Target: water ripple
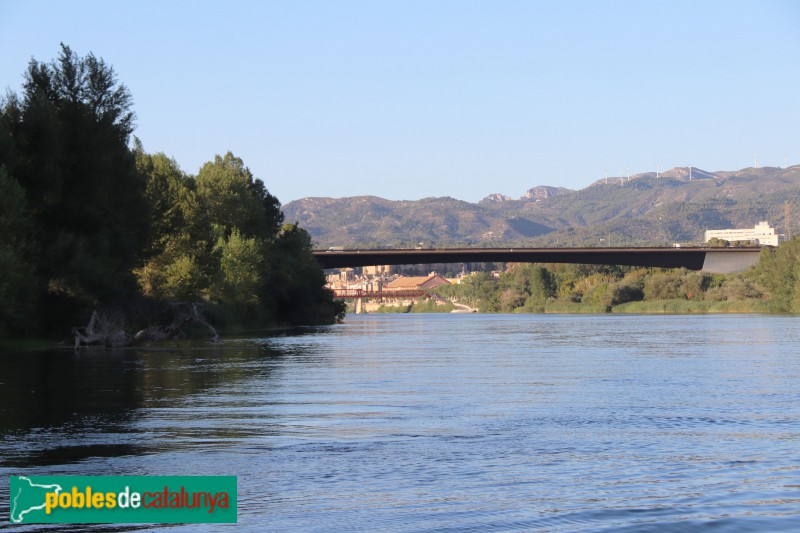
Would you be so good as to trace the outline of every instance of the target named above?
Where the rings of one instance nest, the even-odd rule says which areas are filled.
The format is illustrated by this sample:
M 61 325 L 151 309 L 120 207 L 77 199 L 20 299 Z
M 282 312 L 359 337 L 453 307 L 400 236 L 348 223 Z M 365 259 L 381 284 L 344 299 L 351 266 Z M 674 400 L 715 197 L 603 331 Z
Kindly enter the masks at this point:
M 701 529 L 728 531 L 800 531 L 800 389 L 800 323 L 794 317 L 726 316 L 369 316 L 349 317 L 347 324 L 230 340 L 222 346 L 180 350 L 132 351 L 101 357 L 60 353 L 0 359 L 0 473 L 95 474 L 198 474 L 239 476 L 239 527 L 250 530 L 305 531 L 683 531 Z M 228 526 L 170 526 L 177 531 L 217 531 Z M 7 496 L 7 487 L 0 486 L 0 501 Z M 26 397 L 24 408 L 11 400 Z

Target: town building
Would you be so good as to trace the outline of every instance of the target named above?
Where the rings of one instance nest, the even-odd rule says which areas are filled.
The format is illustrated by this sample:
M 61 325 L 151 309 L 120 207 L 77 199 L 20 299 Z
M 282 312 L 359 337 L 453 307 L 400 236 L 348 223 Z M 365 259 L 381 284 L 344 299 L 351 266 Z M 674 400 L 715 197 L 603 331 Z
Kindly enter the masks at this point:
M 448 280 L 432 271 L 428 276 L 421 276 L 409 277 L 401 276 L 384 286 L 384 290 L 411 290 L 432 289 L 441 285 L 450 283 Z
M 761 221 L 752 229 L 735 229 L 707 230 L 705 233 L 705 240 L 707 243 L 710 239 L 715 238 L 731 242 L 750 242 L 762 246 L 768 245 L 773 246 L 778 246 L 781 235 L 777 234 L 774 228 L 770 227 L 768 221 Z
M 393 271 L 392 265 L 377 265 L 375 266 L 367 266 L 363 267 L 363 275 L 371 277 L 378 277 L 382 278 L 391 275 Z

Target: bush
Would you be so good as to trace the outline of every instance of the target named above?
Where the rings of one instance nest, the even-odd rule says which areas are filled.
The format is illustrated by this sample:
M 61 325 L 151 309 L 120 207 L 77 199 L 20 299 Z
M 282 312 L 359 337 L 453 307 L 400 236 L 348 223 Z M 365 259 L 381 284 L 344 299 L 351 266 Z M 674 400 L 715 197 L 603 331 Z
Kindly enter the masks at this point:
M 800 240 L 796 237 L 790 241 L 783 242 L 777 249 L 769 248 L 762 250 L 759 262 L 754 268 L 751 274 L 752 278 L 768 292 L 771 309 L 777 312 L 800 312 L 800 302 L 798 298 L 800 292 L 798 285 L 798 265 L 800 265 Z
M 610 293 L 611 296 L 610 305 L 617 305 L 629 302 L 642 300 L 644 298 L 643 287 L 644 283 L 638 284 L 625 284 L 624 281 L 612 286 Z
M 663 300 L 676 299 L 681 297 L 681 291 L 682 281 L 680 272 L 667 272 L 655 273 L 645 280 L 643 291 L 644 300 Z

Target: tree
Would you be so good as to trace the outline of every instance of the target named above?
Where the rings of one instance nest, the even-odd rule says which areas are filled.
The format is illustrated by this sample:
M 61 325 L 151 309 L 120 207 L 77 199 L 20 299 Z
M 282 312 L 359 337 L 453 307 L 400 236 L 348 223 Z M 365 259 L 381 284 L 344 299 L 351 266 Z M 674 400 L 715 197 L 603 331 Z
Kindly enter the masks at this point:
M 159 253 L 168 240 L 185 228 L 187 221 L 187 211 L 184 202 L 186 195 L 186 189 L 190 188 L 189 179 L 181 170 L 175 160 L 168 157 L 164 153 L 146 154 L 139 138 L 134 138 L 134 146 L 133 150 L 137 171 L 145 178 L 145 197 L 149 206 L 150 226 L 151 233 L 148 237 L 148 255 Z
M 135 125 L 131 95 L 110 66 L 92 54 L 80 57 L 64 44 L 57 59 L 48 63 L 30 60 L 21 96 L 10 92 L 0 103 L 0 334 L 20 330 L 18 316 L 38 319 L 39 332 L 63 331 L 94 316 L 93 310 L 102 307 L 142 311 L 173 300 L 205 302 L 242 323 L 263 324 L 268 320 L 309 323 L 329 322 L 340 316 L 343 309 L 324 288 L 324 274 L 310 252 L 310 237 L 295 225 L 282 227 L 283 217 L 277 198 L 230 152 L 202 166 L 196 179 L 182 172 L 174 160 L 161 153 L 147 154 L 138 140 L 127 146 Z M 193 305 L 191 314 L 197 319 L 197 307 Z
M 643 269 L 636 269 L 626 273 L 623 278 L 610 286 L 610 291 L 608 305 L 617 305 L 629 302 L 642 300 L 644 297 L 644 287 L 647 276 L 647 271 Z
M 706 294 L 706 299 L 727 300 L 735 300 L 760 299 L 764 296 L 763 292 L 754 282 L 751 278 L 741 273 L 735 273 L 727 276 L 718 287 L 712 287 Z
M 134 159 L 127 145 L 133 126 L 132 99 L 126 87 L 118 82 L 114 70 L 92 54 L 81 58 L 63 43 L 58 59 L 48 64 L 32 60 L 25 75 L 22 97 L 10 96 L 4 102 L 0 130 L 9 134 L 0 152 L 8 171 L 24 189 L 27 202 L 27 213 L 32 225 L 31 238 L 37 242 L 41 251 L 36 261 L 44 322 L 52 325 L 74 323 L 74 316 L 100 303 L 129 298 L 136 289 L 130 270 L 141 259 L 147 236 L 147 204 L 144 197 L 144 181 L 136 169 Z
M 538 265 L 532 268 L 530 274 L 530 295 L 525 305 L 542 305 L 550 298 L 556 297 L 557 289 L 557 284 L 555 276 L 546 268 Z
M 546 267 L 527 263 L 513 265 L 503 276 L 503 285 L 507 286 L 512 294 L 516 294 L 529 307 L 544 305 L 547 299 L 555 296 L 557 291 L 557 285 L 555 277 Z M 507 295 L 504 300 L 510 303 L 514 303 L 515 299 Z
M 278 231 L 282 218 L 279 211 L 280 205 L 274 197 L 269 194 L 261 181 L 254 181 L 252 174 L 240 158 L 234 156 L 230 151 L 223 156 L 217 155 L 214 160 L 203 165 L 196 178 L 197 190 L 206 203 L 211 223 L 218 228 L 218 236 L 228 237 L 236 227 L 246 237 L 256 237 L 267 240 L 274 238 Z
M 682 278 L 680 271 L 674 271 L 655 273 L 646 279 L 644 284 L 643 293 L 645 300 L 661 300 L 676 299 L 681 297 Z
M 274 196 L 269 193 L 264 184 L 260 179 L 255 179 L 250 186 L 250 192 L 258 201 L 261 205 L 262 209 L 262 215 L 264 219 L 267 232 L 266 237 L 270 239 L 275 237 L 282 226 L 284 221 L 284 217 L 279 200 Z
M 715 237 L 708 240 L 706 244 L 707 247 L 728 247 L 732 244 L 729 241 Z
M 30 250 L 26 249 L 26 237 L 29 230 L 29 222 L 25 214 L 26 200 L 24 190 L 16 181 L 8 175 L 4 167 L 0 167 L 0 274 L 0 335 L 6 334 L 9 330 L 22 326 L 29 318 L 23 309 L 30 308 L 33 303 L 26 298 L 26 293 L 34 282 L 33 275 L 28 255 Z
M 308 324 L 329 322 L 334 319 L 343 317 L 345 307 L 343 302 L 333 300 L 332 292 L 325 288 L 325 275 L 311 252 L 312 248 L 310 235 L 296 224 L 284 224 L 277 237 L 267 251 L 267 276 L 262 300 L 270 309 L 275 319 L 280 322 L 299 324 Z
M 169 301 L 184 301 L 193 302 L 202 301 L 203 295 L 207 293 L 209 280 L 198 261 L 196 256 L 189 254 L 178 254 L 163 266 L 160 278 L 155 278 L 162 283 L 155 285 L 152 295 L 159 299 Z
M 759 262 L 755 267 L 751 275 L 769 294 L 770 307 L 776 312 L 800 312 L 800 287 L 798 287 L 798 279 L 800 279 L 800 240 L 796 237 L 791 240 L 782 242 L 777 248 L 764 248 L 761 253 Z
M 144 295 L 162 301 L 178 300 L 203 301 L 209 297 L 210 285 L 218 270 L 218 257 L 214 257 L 214 242 L 212 229 L 204 199 L 197 193 L 195 181 L 183 173 L 175 161 L 160 153 L 152 155 L 145 152 L 137 138 L 134 145 L 137 169 L 146 178 L 146 196 L 150 209 L 150 234 L 146 262 L 133 271 Z
M 217 247 L 220 253 L 219 287 L 218 292 L 219 297 L 222 301 L 234 305 L 253 306 L 258 304 L 265 273 L 265 249 L 263 241 L 252 237 L 248 238 L 242 236 L 238 229 L 234 229 L 227 239 L 221 239 Z

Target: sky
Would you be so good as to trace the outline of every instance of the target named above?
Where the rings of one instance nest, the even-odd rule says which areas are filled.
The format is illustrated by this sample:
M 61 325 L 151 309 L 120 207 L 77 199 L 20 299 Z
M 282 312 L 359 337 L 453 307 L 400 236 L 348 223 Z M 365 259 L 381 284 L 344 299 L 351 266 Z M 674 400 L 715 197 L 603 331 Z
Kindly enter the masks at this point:
M 468 1 L 433 0 L 312 1 L 298 0 L 201 2 L 139 0 L 135 2 L 0 0 L 0 90 L 20 91 L 27 62 L 54 60 L 63 41 L 81 56 L 92 53 L 108 62 L 133 95 L 137 135 L 148 152 L 164 152 L 191 175 L 217 154 L 233 151 L 283 204 L 307 196 L 338 197 L 372 195 L 399 201 L 446 195 L 473 202 L 495 192 L 517 198 L 537 184 L 580 189 L 601 178 L 691 165 L 705 170 L 734 170 L 755 165 L 800 164 L 800 2 L 792 1 Z

